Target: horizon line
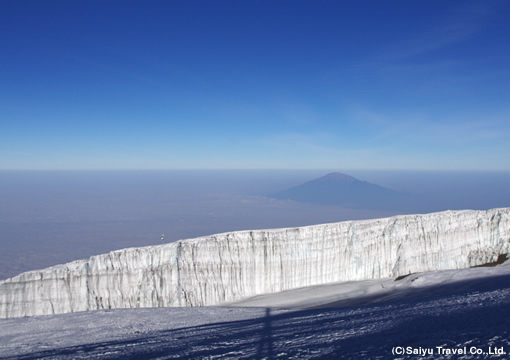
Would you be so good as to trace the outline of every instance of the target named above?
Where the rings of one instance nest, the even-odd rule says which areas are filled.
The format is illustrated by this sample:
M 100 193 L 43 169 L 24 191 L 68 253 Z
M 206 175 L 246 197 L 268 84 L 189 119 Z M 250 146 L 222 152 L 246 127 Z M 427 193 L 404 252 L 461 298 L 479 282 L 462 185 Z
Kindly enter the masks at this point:
M 46 171 L 51 172 L 79 172 L 83 171 L 112 172 L 118 171 L 120 172 L 129 171 L 146 172 L 155 171 L 320 171 L 337 172 L 360 171 L 389 172 L 468 172 L 487 173 L 491 172 L 506 173 L 510 173 L 510 169 L 504 170 L 506 169 L 415 169 L 393 168 L 384 169 L 380 168 L 347 168 L 343 169 L 325 168 L 18 168 L 13 168 L 1 169 L 0 167 L 0 172 L 42 172 Z

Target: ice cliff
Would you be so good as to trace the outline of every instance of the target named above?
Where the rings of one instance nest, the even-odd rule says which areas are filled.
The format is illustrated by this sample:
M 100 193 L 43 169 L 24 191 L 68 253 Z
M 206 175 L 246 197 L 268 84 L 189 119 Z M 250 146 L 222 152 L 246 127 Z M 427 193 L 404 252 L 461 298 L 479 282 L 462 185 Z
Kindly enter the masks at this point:
M 0 318 L 73 312 L 95 309 L 176 306 L 199 306 L 214 305 L 258 294 L 276 292 L 288 289 L 332 282 L 397 276 L 409 273 L 443 269 L 458 269 L 495 261 L 499 254 L 510 253 L 510 207 L 485 211 L 450 211 L 421 215 L 410 215 L 371 220 L 343 222 L 295 228 L 231 232 L 155 246 L 125 249 L 41 270 L 27 272 L 0 282 Z

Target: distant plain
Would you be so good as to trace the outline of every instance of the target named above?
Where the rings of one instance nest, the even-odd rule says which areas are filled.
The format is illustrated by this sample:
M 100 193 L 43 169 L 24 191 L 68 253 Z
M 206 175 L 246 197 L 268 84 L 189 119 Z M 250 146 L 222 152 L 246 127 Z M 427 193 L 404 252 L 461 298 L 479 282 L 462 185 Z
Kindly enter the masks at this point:
M 393 216 L 400 213 L 383 206 L 378 210 L 349 209 L 338 207 L 274 199 L 271 195 L 336 170 L 159 170 L 127 171 L 0 171 L 0 279 L 11 277 L 25 271 L 43 268 L 123 248 L 161 244 L 164 233 L 164 242 L 168 242 L 229 231 L 302 226 L 323 223 Z M 510 206 L 510 172 L 448 172 L 339 170 L 360 179 L 396 190 L 415 194 L 421 199 L 408 213 L 423 213 L 446 210 L 473 209 L 479 210 Z

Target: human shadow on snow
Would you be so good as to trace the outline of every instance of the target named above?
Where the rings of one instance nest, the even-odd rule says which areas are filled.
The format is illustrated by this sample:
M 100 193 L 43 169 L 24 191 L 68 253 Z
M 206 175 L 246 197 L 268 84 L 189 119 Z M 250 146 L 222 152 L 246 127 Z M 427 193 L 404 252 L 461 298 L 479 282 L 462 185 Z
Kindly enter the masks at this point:
M 434 348 L 440 346 L 456 348 L 459 344 L 467 344 L 485 349 L 489 346 L 503 346 L 506 352 L 510 353 L 509 335 L 506 329 L 510 328 L 510 297 L 491 298 L 491 291 L 510 288 L 510 274 L 491 278 L 460 281 L 454 284 L 432 286 L 428 288 L 430 296 L 420 298 L 403 296 L 390 302 L 354 307 L 311 309 L 291 311 L 273 315 L 268 307 L 263 317 L 249 320 L 216 323 L 140 334 L 127 339 L 109 341 L 45 350 L 8 358 L 25 360 L 81 358 L 90 359 L 169 359 L 176 358 L 199 359 L 215 357 L 238 359 L 332 358 L 393 358 L 391 351 L 394 346 Z M 451 300 L 439 307 L 437 302 L 446 299 Z

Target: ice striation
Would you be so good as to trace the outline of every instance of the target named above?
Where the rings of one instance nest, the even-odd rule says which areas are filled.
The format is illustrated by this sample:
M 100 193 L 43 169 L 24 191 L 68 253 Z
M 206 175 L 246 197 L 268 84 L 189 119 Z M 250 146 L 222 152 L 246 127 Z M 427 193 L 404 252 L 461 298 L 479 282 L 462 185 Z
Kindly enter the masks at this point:
M 450 211 L 421 215 L 406 215 L 374 220 L 352 221 L 294 228 L 231 232 L 155 246 L 125 249 L 41 270 L 27 272 L 0 282 L 0 318 L 75 312 L 95 309 L 216 305 L 254 295 L 277 292 L 294 288 L 335 282 L 390 277 L 425 271 L 464 268 L 495 261 L 499 255 L 510 253 L 510 207 L 485 211 Z

